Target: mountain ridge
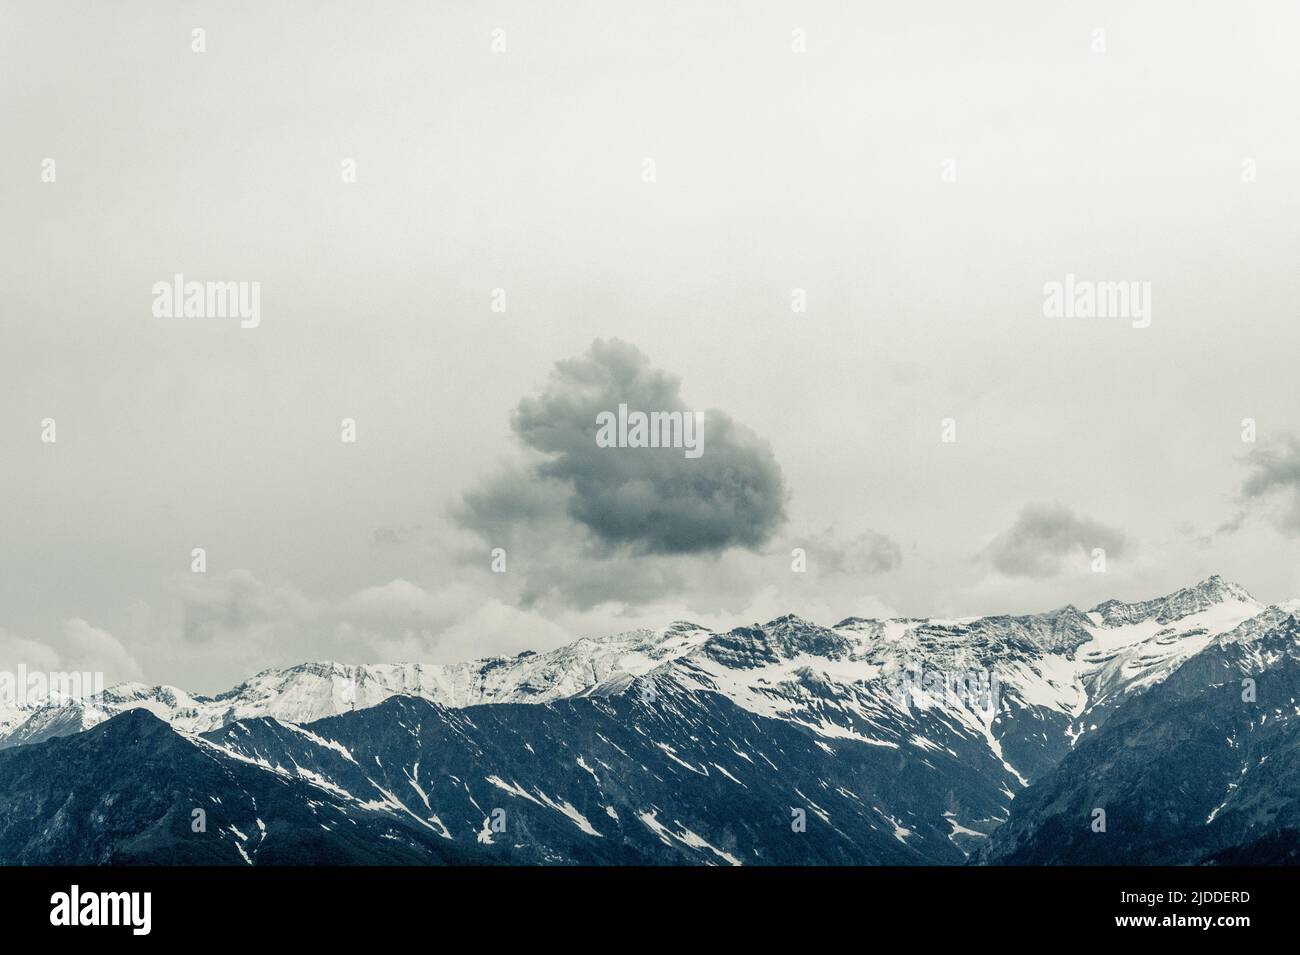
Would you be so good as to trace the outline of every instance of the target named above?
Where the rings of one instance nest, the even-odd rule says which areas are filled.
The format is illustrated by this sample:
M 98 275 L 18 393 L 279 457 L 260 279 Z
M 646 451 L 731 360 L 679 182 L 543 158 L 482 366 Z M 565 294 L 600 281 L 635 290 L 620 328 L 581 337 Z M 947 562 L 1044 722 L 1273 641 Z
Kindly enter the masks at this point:
M 197 853 L 175 821 L 186 798 L 239 808 L 220 842 L 202 841 L 202 857 L 250 865 L 300 859 L 365 860 L 375 838 L 401 862 L 488 861 L 534 864 L 945 864 L 1051 855 L 1061 830 L 1042 794 L 1056 792 L 1071 805 L 1094 771 L 1094 753 L 1123 752 L 1138 712 L 1186 737 L 1195 751 L 1214 753 L 1216 726 L 1198 716 L 1203 685 L 1231 659 L 1262 673 L 1300 655 L 1300 624 L 1289 606 L 1264 607 L 1237 585 L 1216 577 L 1152 600 L 963 619 L 849 618 L 826 628 L 792 614 L 718 633 L 688 623 L 576 641 L 555 650 L 448 667 L 401 664 L 358 667 L 325 661 L 267 670 L 212 698 L 138 684 L 118 684 L 87 708 L 64 702 L 0 755 L 0 771 L 45 763 L 53 777 L 18 771 L 0 801 L 52 831 L 66 825 L 54 807 L 91 798 L 76 778 L 55 782 L 73 745 L 97 782 L 140 811 L 80 837 L 102 848 L 98 862 Z M 1272 785 L 1249 813 L 1230 788 L 1212 828 L 1225 835 L 1205 845 L 1183 827 L 1168 836 L 1196 847 L 1181 859 L 1239 852 L 1248 844 L 1285 856 L 1288 843 L 1268 827 L 1268 809 L 1280 820 L 1300 823 L 1283 788 Z M 158 750 L 145 791 L 122 779 L 136 760 L 116 726 L 148 721 L 168 734 L 136 746 Z M 0 831 L 0 860 L 57 859 L 62 846 L 21 827 Z M 1228 716 L 1266 752 L 1289 751 L 1290 736 Z M 194 769 L 195 751 L 223 767 L 240 766 L 235 778 Z M 1159 763 L 1167 736 L 1156 736 L 1146 761 Z M 1215 784 L 1237 763 L 1217 755 Z M 1169 773 L 1196 773 L 1193 761 L 1169 764 Z M 464 857 L 440 852 L 444 843 L 474 851 Z M 251 843 L 250 824 L 276 841 Z M 265 799 L 277 807 L 275 819 L 258 814 Z M 1129 787 L 1158 806 L 1161 793 Z M 1069 853 L 1085 853 L 1101 844 L 1070 844 Z M 343 819 L 350 838 L 328 836 Z
M 792 613 L 726 631 L 711 631 L 685 620 L 658 630 L 642 629 L 596 637 L 583 637 L 554 649 L 447 664 L 348 664 L 324 660 L 262 670 L 238 685 L 212 695 L 193 694 L 168 684 L 119 683 L 86 700 L 62 700 L 35 706 L 20 718 L 0 722 L 0 749 L 86 729 L 127 708 L 144 707 L 188 732 L 204 732 L 243 717 L 263 715 L 300 722 L 374 705 L 391 695 L 410 694 L 453 706 L 492 702 L 541 702 L 591 691 L 610 678 L 639 675 L 708 643 L 718 655 L 732 652 L 765 653 L 770 663 L 799 648 L 837 660 L 867 648 L 858 634 L 892 643 L 908 631 L 920 631 L 914 653 L 943 655 L 945 638 L 951 637 L 954 649 L 968 634 L 1004 642 L 1011 633 L 1056 652 L 1070 653 L 1089 640 L 1093 626 L 1129 626 L 1153 619 L 1166 625 L 1230 599 L 1264 608 L 1242 587 L 1215 574 L 1194 585 L 1145 601 L 1106 600 L 1087 613 L 1071 605 L 1040 613 L 959 618 L 845 618 L 832 627 L 822 627 Z M 981 657 L 979 646 L 967 646 L 972 656 Z

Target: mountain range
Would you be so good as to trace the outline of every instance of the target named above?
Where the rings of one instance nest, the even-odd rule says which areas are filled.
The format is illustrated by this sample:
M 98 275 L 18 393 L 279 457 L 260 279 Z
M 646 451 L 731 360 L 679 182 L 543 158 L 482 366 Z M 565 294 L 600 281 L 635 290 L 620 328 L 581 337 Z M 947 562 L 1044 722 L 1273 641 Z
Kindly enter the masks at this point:
M 1163 597 L 1026 615 L 949 619 L 846 619 L 826 628 L 791 615 L 719 633 L 690 623 L 580 640 L 554 650 L 449 665 L 312 663 L 265 671 L 214 697 L 172 687 L 122 683 L 86 699 L 57 699 L 0 714 L 0 863 L 763 864 L 1178 864 L 1297 861 L 1299 824 L 1300 604 L 1265 607 L 1240 586 L 1216 576 Z

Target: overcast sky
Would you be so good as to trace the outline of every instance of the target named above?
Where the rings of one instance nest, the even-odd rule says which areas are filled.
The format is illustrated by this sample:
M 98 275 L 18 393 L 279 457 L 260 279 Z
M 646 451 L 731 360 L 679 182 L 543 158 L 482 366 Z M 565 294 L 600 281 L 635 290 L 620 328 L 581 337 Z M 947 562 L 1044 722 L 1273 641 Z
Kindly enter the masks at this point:
M 1300 594 L 1300 404 L 1297 394 L 1300 186 L 1300 8 L 1293 4 L 798 3 L 558 4 L 124 3 L 11 2 L 0 18 L 0 665 L 72 668 L 214 692 L 262 668 L 310 659 L 447 661 L 556 645 L 576 637 L 690 619 L 721 628 L 795 612 L 827 625 L 852 614 L 967 615 L 1156 596 L 1217 571 L 1273 602 Z M 594 448 L 594 413 L 618 405 L 706 411 L 704 455 Z M 260 282 L 260 324 L 154 316 L 152 286 L 179 272 L 188 279 Z M 1045 318 L 1044 284 L 1078 280 L 1150 282 L 1151 320 Z M 206 574 L 191 572 L 193 548 L 206 548 Z M 341 419 L 356 419 L 356 443 L 341 441 Z M 490 571 L 495 546 L 506 549 L 506 573 Z M 1092 548 L 1107 549 L 1106 572 L 1093 572 Z M 956 420 L 956 442 L 941 441 L 942 419 Z M 792 549 L 806 550 L 807 572 L 792 571 Z

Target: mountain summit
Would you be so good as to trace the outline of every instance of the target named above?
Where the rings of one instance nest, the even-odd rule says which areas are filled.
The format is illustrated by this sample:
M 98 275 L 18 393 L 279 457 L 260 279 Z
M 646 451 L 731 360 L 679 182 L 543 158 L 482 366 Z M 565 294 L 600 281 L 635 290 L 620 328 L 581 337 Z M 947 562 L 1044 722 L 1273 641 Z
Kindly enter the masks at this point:
M 499 861 L 553 862 L 862 863 L 962 863 L 970 857 L 1029 859 L 1052 826 L 1048 807 L 1024 793 L 1067 792 L 1084 776 L 1107 772 L 1095 758 L 1133 733 L 1134 713 L 1154 722 L 1153 755 L 1169 730 L 1194 728 L 1200 745 L 1216 746 L 1221 728 L 1262 741 L 1250 758 L 1267 760 L 1291 736 L 1257 729 L 1289 725 L 1292 707 L 1275 705 L 1290 684 L 1299 621 L 1288 607 L 1264 607 L 1239 586 L 1216 576 L 1165 596 L 1137 602 L 1106 601 L 1086 613 L 1070 606 L 1039 614 L 951 619 L 850 617 L 829 628 L 789 615 L 717 633 L 690 623 L 579 640 L 553 650 L 446 665 L 309 663 L 264 671 L 227 691 L 207 698 L 171 688 L 121 684 L 87 700 L 52 702 L 15 721 L 4 738 L 0 766 L 32 769 L 9 789 L 10 807 L 54 807 L 82 797 L 76 777 L 60 783 L 67 791 L 28 791 L 43 760 L 51 770 L 73 750 L 106 781 L 131 772 L 129 733 L 96 734 L 143 710 L 160 720 L 179 774 L 191 760 L 191 750 L 305 787 L 283 807 L 296 840 L 316 813 L 325 832 L 358 811 L 414 860 L 437 860 L 444 840 Z M 1273 709 L 1189 719 L 1181 708 L 1225 675 L 1257 681 Z M 248 835 L 273 820 L 232 816 L 224 842 L 205 844 L 201 857 L 228 852 L 239 862 L 279 859 Z M 1220 818 L 1236 820 L 1211 851 L 1226 850 L 1257 834 L 1240 796 L 1215 792 Z M 55 849 L 0 834 L 0 861 L 59 858 Z M 346 858 L 367 858 L 360 844 L 321 837 Z M 493 827 L 497 809 L 519 826 L 508 839 Z M 237 807 L 243 798 L 214 782 L 213 799 Z M 105 858 L 134 858 L 106 836 Z M 137 822 L 150 831 L 163 823 L 146 811 Z M 1194 775 L 1198 759 L 1188 758 L 1179 770 Z M 156 733 L 136 746 L 158 749 Z

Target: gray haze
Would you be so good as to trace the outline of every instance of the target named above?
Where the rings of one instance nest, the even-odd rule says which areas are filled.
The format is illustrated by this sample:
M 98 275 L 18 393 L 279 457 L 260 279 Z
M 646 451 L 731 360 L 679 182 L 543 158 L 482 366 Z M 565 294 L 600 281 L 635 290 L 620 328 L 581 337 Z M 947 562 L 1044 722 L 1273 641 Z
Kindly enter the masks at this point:
M 0 23 L 0 666 L 68 666 L 210 692 L 264 667 L 311 659 L 444 661 L 553 645 L 575 637 L 686 618 L 723 627 L 794 611 L 827 624 L 851 614 L 972 614 L 1151 596 L 1220 572 L 1269 601 L 1300 595 L 1300 410 L 1296 390 L 1300 169 L 1300 8 L 1293 3 L 899 4 L 387 4 L 8 3 Z M 583 446 L 571 374 L 600 358 L 598 342 L 621 342 L 666 404 L 717 413 L 696 471 L 675 455 L 638 477 L 626 454 Z M 151 286 L 180 272 L 190 279 L 260 282 L 260 321 L 155 318 Z M 1150 282 L 1152 323 L 1043 317 L 1045 283 L 1081 280 Z M 506 548 L 507 573 L 490 572 L 491 547 Z M 1091 572 L 1092 548 L 1107 548 L 1107 572 Z M 193 548 L 207 549 L 206 574 L 190 571 Z M 356 420 L 356 443 L 340 440 L 342 419 Z M 206 30 L 206 53 L 192 53 L 192 29 Z M 956 420 L 956 442 L 940 441 L 943 418 Z M 1255 419 L 1259 440 L 1242 442 L 1243 418 Z M 623 378 L 593 396 L 614 401 Z

